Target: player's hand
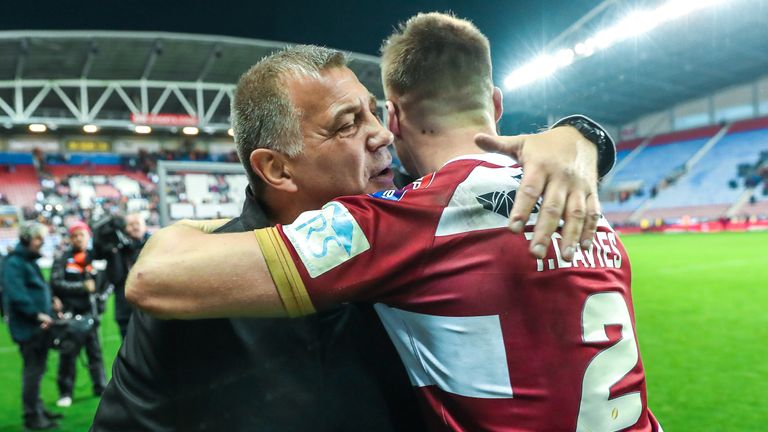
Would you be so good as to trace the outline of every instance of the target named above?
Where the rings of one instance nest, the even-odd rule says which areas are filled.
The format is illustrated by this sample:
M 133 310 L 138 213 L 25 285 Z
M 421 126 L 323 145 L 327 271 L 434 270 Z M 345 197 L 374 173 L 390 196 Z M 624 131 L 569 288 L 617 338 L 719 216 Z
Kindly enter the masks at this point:
M 95 282 L 93 279 L 88 279 L 84 281 L 85 290 L 86 289 L 88 293 L 93 293 L 96 291 L 96 287 Z
M 475 143 L 485 150 L 507 154 L 516 158 L 524 166 L 524 175 L 510 215 L 510 229 L 516 233 L 522 233 L 537 200 L 543 195 L 543 200 L 530 245 L 530 252 L 539 259 L 544 257 L 551 241 L 551 236 L 559 226 L 561 218 L 565 221 L 562 231 L 563 238 L 560 244 L 562 258 L 569 261 L 573 259 L 575 247 L 588 248 L 595 233 L 600 215 L 600 206 L 597 190 L 597 148 L 574 128 L 565 125 L 535 135 L 502 136 L 476 135 Z
M 48 329 L 52 324 L 53 323 L 53 319 L 48 315 L 43 313 L 38 313 L 37 318 L 40 323 L 40 328 L 44 330 Z
M 217 219 L 201 220 L 184 219 L 175 223 L 181 225 L 188 226 L 208 234 L 213 232 L 231 220 L 232 219 Z

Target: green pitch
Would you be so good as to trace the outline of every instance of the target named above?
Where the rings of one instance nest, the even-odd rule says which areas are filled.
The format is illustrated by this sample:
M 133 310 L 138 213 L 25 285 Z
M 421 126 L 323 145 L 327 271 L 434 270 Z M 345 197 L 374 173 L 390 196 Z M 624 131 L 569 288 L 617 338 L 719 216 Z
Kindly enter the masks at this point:
M 667 432 L 743 432 L 768 430 L 768 283 L 768 232 L 760 233 L 738 233 L 623 236 L 623 240 L 631 256 L 633 273 L 633 290 L 639 342 L 648 377 L 649 405 Z M 21 373 L 20 356 L 4 327 L 0 332 L 0 432 L 21 430 L 20 377 Z M 87 372 L 81 363 L 79 367 L 73 407 L 62 410 L 66 416 L 59 431 L 86 431 L 99 401 L 92 396 Z M 110 305 L 101 330 L 106 362 L 115 357 L 120 341 Z M 49 407 L 54 406 L 57 396 L 55 378 L 58 357 L 56 352 L 50 352 L 48 373 L 43 381 L 43 399 Z
M 59 421 L 60 426 L 59 431 L 72 432 L 84 432 L 88 430 L 100 399 L 93 396 L 90 379 L 86 367 L 85 351 L 81 352 L 77 368 L 77 378 L 74 391 L 72 407 L 63 409 L 55 406 L 58 395 L 56 380 L 58 361 L 58 351 L 50 351 L 47 371 L 42 384 L 42 397 L 46 407 L 52 411 L 64 413 L 65 418 Z M 0 432 L 24 431 L 21 415 L 21 357 L 17 346 L 12 342 L 6 325 L 1 323 L 0 336 Z M 113 318 L 114 305 L 111 298 L 100 329 L 107 378 L 111 378 L 111 365 L 121 343 L 118 328 Z
M 746 432 L 768 430 L 768 285 L 768 232 L 741 233 L 642 235 L 626 236 L 622 238 L 630 254 L 633 272 L 633 290 L 638 338 L 647 374 L 649 405 L 667 432 L 710 431 Z

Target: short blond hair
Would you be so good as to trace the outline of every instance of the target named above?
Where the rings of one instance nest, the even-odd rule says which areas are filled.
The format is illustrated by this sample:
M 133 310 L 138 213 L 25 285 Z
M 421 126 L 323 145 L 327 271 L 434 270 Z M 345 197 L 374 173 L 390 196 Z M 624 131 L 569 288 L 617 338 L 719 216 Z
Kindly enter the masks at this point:
M 470 109 L 487 108 L 493 88 L 489 40 L 469 21 L 448 14 L 432 12 L 419 14 L 400 24 L 398 28 L 382 45 L 382 79 L 386 92 L 390 95 L 417 100 L 442 99 L 453 98 L 460 109 Z
M 308 45 L 296 45 L 281 50 L 263 58 L 240 77 L 234 95 L 231 106 L 232 127 L 238 155 L 253 186 L 261 183 L 250 165 L 250 155 L 255 149 L 262 148 L 274 150 L 293 158 L 302 152 L 303 144 L 300 129 L 300 114 L 291 102 L 285 80 L 290 77 L 301 76 L 309 76 L 318 78 L 323 70 L 333 67 L 343 67 L 347 65 L 347 57 L 343 52 L 318 46 Z

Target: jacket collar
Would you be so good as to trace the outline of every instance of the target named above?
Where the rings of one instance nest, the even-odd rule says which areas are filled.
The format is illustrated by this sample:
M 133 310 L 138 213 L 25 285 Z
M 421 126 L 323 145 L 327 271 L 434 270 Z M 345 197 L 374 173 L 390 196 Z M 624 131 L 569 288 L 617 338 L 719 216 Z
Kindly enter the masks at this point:
M 251 230 L 265 227 L 273 225 L 267 217 L 262 205 L 254 195 L 249 185 L 246 188 L 246 196 L 242 212 L 240 216 L 240 220 L 245 230 Z
M 19 241 L 14 250 L 13 253 L 28 261 L 35 261 L 43 256 L 38 253 L 33 252 Z

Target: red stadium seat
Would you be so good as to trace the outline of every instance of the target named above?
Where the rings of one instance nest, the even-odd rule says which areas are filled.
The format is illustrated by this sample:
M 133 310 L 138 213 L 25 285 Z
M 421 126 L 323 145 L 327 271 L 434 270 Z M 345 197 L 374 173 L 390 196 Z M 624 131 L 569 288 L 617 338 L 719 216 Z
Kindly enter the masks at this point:
M 7 197 L 11 204 L 25 207 L 34 206 L 36 195 L 40 190 L 39 180 L 34 167 L 30 166 L 19 165 L 12 168 L 13 172 L 9 172 L 9 167 L 0 167 L 0 193 Z

